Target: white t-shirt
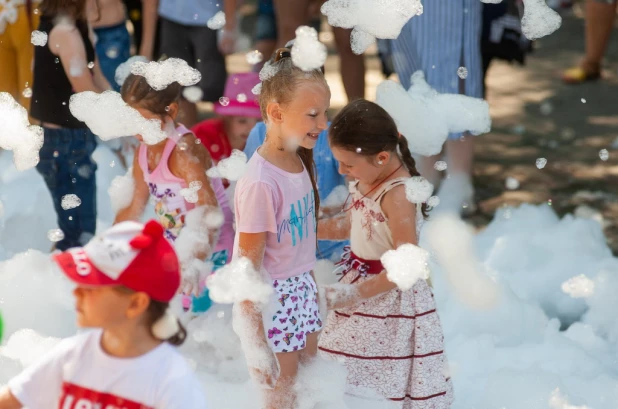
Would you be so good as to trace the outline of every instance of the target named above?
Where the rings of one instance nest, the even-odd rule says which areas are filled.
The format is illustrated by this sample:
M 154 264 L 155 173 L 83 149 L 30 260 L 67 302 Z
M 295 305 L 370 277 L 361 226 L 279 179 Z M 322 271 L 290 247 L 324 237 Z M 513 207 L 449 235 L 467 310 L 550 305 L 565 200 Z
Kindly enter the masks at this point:
M 203 389 L 182 356 L 171 345 L 164 343 L 146 354 L 136 358 L 117 358 L 107 355 L 102 349 L 100 343 L 102 330 L 92 330 L 63 341 L 39 362 L 29 367 L 9 382 L 9 389 L 22 405 L 30 409 L 167 409 L 175 408 L 192 409 L 207 409 Z

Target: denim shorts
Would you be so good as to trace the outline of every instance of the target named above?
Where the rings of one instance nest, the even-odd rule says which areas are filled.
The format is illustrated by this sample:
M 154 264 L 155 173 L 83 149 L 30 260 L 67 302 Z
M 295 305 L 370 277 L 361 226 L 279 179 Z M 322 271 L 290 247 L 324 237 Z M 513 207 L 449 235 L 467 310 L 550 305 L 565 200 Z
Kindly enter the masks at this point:
M 115 91 L 120 91 L 120 85 L 115 82 L 115 72 L 119 65 L 127 61 L 130 57 L 131 39 L 125 23 L 123 22 L 115 26 L 96 28 L 94 31 L 97 37 L 96 52 L 102 72 Z

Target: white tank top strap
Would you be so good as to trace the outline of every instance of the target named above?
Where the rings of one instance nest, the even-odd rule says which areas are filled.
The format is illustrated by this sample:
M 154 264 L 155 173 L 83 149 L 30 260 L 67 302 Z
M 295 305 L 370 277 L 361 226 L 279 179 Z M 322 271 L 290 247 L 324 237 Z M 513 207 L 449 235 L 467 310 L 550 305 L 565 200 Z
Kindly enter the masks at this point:
M 385 194 L 389 192 L 392 189 L 397 186 L 403 185 L 409 178 L 407 177 L 401 177 L 392 179 L 383 184 L 376 193 L 374 201 L 379 204 L 383 198 Z

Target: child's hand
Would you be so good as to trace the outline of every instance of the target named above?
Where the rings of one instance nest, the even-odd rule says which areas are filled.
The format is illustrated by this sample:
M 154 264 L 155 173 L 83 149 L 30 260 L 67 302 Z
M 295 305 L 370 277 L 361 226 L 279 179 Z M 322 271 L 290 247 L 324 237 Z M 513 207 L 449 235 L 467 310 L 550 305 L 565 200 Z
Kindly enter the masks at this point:
M 199 296 L 201 291 L 200 285 L 212 271 L 213 265 L 211 261 L 205 262 L 198 259 L 194 259 L 189 263 L 182 264 L 180 292 L 189 295 Z
M 248 363 L 250 376 L 257 384 L 267 389 L 273 389 L 275 386 L 280 375 L 280 368 L 279 363 L 275 355 L 267 344 L 262 346 L 263 350 L 262 359 L 257 360 L 254 362 Z

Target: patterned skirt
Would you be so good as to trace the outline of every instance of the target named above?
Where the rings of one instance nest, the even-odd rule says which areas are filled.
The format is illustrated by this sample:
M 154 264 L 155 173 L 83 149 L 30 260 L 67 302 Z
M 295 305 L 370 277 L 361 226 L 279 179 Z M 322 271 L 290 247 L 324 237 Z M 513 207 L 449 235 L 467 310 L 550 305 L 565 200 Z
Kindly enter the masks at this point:
M 370 390 L 391 401 L 399 403 L 401 409 L 449 409 L 453 400 L 452 385 L 447 374 L 447 362 L 444 350 L 443 332 L 431 289 L 425 281 L 419 280 L 411 290 L 402 292 L 398 288 L 349 308 L 334 311 L 329 314 L 319 341 L 319 349 L 323 356 L 343 362 L 348 372 L 348 393 L 355 395 Z M 361 282 L 374 277 L 361 275 L 357 270 L 352 270 L 342 278 L 341 283 Z

